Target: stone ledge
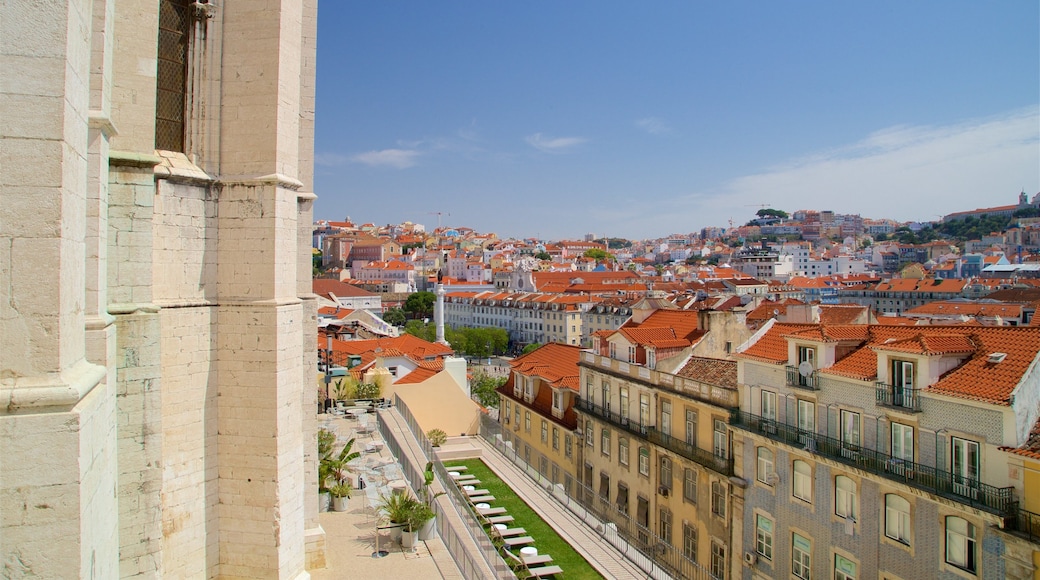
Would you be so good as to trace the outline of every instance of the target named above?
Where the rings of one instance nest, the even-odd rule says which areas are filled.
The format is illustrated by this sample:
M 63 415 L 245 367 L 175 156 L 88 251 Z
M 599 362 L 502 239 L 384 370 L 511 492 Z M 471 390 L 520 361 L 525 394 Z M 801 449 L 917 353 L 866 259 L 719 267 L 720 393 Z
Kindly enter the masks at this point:
M 304 184 L 300 181 L 292 177 L 278 173 L 275 173 L 267 175 L 254 177 L 231 177 L 220 180 L 220 184 L 226 186 L 248 186 L 273 185 L 295 191 L 302 189 Z M 317 198 L 316 194 L 310 194 Z
M 124 166 L 144 168 L 152 168 L 162 161 L 158 156 L 154 155 L 125 151 L 109 150 L 109 164 L 116 166 Z
M 177 152 L 161 150 L 155 150 L 160 162 L 154 168 L 156 178 L 170 181 L 186 183 L 207 184 L 215 183 L 215 179 L 200 168 L 185 154 Z
M 109 114 L 103 111 L 91 109 L 88 114 L 88 123 L 90 128 L 99 130 L 106 138 L 110 139 L 118 135 L 118 131 L 114 125 Z
M 81 360 L 73 366 L 61 372 L 13 379 L 4 379 L 0 384 L 0 404 L 4 407 L 0 412 L 12 414 L 23 410 L 36 412 L 43 408 L 52 407 L 64 409 L 72 408 L 107 377 L 107 368 Z
M 111 315 L 118 316 L 138 313 L 147 314 L 157 313 L 160 309 L 158 305 L 151 303 L 110 303 L 107 307 L 107 312 Z

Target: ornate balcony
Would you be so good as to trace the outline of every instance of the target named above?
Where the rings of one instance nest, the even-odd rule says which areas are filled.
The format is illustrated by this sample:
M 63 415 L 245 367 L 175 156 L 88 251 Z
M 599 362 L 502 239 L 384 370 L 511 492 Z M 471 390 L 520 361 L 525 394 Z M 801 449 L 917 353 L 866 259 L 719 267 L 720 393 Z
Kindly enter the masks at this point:
M 921 389 L 916 389 L 907 387 L 891 385 L 881 382 L 876 382 L 876 404 L 882 406 L 913 413 L 917 413 L 921 412 L 921 399 L 919 395 Z
M 786 385 L 794 387 L 814 391 L 819 390 L 819 383 L 818 370 L 813 370 L 809 375 L 802 375 L 797 366 L 786 366 Z
M 745 412 L 735 411 L 731 418 L 731 426 L 756 433 L 775 441 L 808 450 L 815 454 L 954 501 L 1005 517 L 1011 517 L 1017 509 L 1012 487 L 999 488 L 959 476 L 953 473 L 933 467 L 905 460 L 861 446 L 854 446 L 839 440 Z
M 728 476 L 733 474 L 733 457 L 719 457 L 710 452 L 690 444 L 685 441 L 660 432 L 652 426 L 644 425 L 625 417 L 584 400 L 579 400 L 576 409 L 606 422 L 613 426 L 670 451 L 715 471 L 720 474 Z

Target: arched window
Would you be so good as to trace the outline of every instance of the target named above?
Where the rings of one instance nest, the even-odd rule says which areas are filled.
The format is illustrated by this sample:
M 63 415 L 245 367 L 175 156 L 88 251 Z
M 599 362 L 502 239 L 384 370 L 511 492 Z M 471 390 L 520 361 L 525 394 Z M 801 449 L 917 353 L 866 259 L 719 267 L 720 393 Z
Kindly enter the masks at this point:
M 806 461 L 794 460 L 793 470 L 794 474 L 792 492 L 794 497 L 811 503 L 812 499 L 812 473 L 810 465 Z
M 974 525 L 959 517 L 949 515 L 946 519 L 946 548 L 945 561 L 949 564 L 972 573 L 977 572 L 976 547 L 976 529 Z
M 835 514 L 844 518 L 856 520 L 856 485 L 854 481 L 848 477 L 839 474 L 835 479 Z
M 886 494 L 885 499 L 885 533 L 887 537 L 908 545 L 910 544 L 911 531 L 910 510 L 910 504 L 906 499 L 894 494 Z
M 765 483 L 772 486 L 769 475 L 775 471 L 774 466 L 774 454 L 768 447 L 758 447 L 757 452 L 757 472 L 756 476 L 758 481 Z

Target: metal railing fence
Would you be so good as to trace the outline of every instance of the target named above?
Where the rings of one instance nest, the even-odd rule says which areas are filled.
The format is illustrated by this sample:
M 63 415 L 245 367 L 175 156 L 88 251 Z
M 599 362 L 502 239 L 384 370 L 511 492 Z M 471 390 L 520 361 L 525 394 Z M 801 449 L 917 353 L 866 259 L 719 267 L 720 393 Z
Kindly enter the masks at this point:
M 431 507 L 437 516 L 437 529 L 439 536 L 466 580 L 484 580 L 487 568 L 494 571 L 495 577 L 503 580 L 514 579 L 515 575 L 501 556 L 468 506 L 468 502 L 460 496 L 461 492 L 438 461 L 434 461 L 435 479 L 446 492 L 445 496 L 453 506 L 471 538 L 476 544 L 484 562 L 478 562 L 467 548 L 466 544 L 446 512 L 442 502 L 434 501 Z M 409 456 L 403 452 L 400 444 L 395 437 L 381 414 L 377 414 L 378 429 L 392 455 L 398 459 L 406 480 L 413 489 L 420 490 L 425 483 L 424 466 L 415 466 Z M 434 458 L 432 446 L 408 408 L 399 398 L 395 397 L 394 404 L 418 442 L 423 454 L 422 460 L 427 462 Z
M 575 480 L 550 459 L 535 451 L 529 463 L 522 454 L 501 438 L 501 425 L 490 418 L 482 417 L 479 435 L 540 487 L 546 490 L 546 495 L 560 504 L 586 525 L 595 530 L 627 559 L 644 571 L 651 578 L 662 580 L 672 578 L 680 578 L 696 580 L 710 580 L 714 578 L 709 571 L 683 553 L 682 547 L 665 541 L 648 528 L 641 525 L 608 501 L 603 501 L 593 489 Z M 563 473 L 563 482 L 555 482 L 546 474 Z M 547 473 L 542 473 L 537 466 L 544 464 Z M 681 535 L 678 540 L 681 545 L 682 540 Z

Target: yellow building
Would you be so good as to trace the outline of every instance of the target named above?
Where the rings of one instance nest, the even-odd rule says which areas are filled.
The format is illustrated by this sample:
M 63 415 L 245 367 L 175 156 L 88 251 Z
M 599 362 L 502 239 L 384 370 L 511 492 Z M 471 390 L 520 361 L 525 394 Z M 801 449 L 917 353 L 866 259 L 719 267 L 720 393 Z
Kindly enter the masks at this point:
M 530 465 L 534 466 L 540 474 L 554 484 L 561 485 L 566 493 L 572 493 L 575 479 L 575 448 L 579 445 L 575 440 L 576 418 L 574 407 L 578 392 L 578 362 L 580 347 L 555 343 L 550 343 L 511 361 L 511 373 L 506 383 L 498 389 L 500 396 L 500 421 L 503 439 Z
M 738 406 L 736 362 L 692 355 L 699 349 L 723 356 L 707 347 L 718 342 L 707 338 L 708 313 L 635 308 L 632 320 L 614 332 L 602 332 L 594 336 L 594 351 L 583 353 L 580 363 L 582 391 L 578 411 L 584 441 L 578 458 L 581 472 L 581 497 L 588 508 L 615 526 L 620 534 L 632 545 L 680 577 L 725 576 L 732 560 L 731 527 L 741 519 L 740 491 L 735 483 L 728 427 L 730 415 Z
M 1018 511 L 1012 525 L 1008 526 L 1013 534 L 1024 541 L 1017 545 L 1019 560 L 1031 563 L 1033 580 L 1040 580 L 1040 420 L 1038 420 L 1024 445 L 1018 448 L 1004 449 L 1010 453 L 1009 461 L 1011 473 L 1021 473 L 1023 494 Z

